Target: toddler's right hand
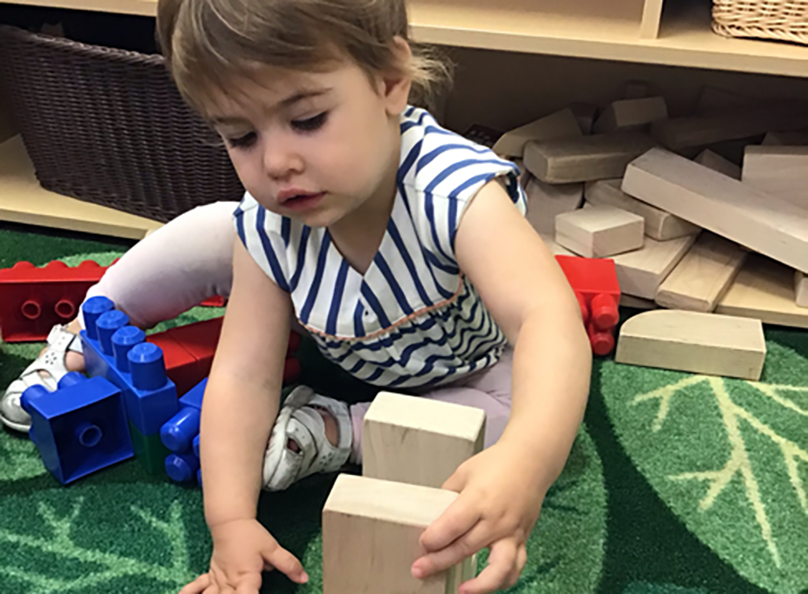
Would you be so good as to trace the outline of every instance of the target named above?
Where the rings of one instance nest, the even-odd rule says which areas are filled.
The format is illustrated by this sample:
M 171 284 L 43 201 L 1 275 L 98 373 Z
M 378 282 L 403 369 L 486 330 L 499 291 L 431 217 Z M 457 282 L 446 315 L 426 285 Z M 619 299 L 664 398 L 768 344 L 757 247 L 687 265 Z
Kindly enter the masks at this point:
M 282 547 L 257 520 L 235 520 L 212 527 L 211 532 L 214 545 L 209 571 L 184 587 L 178 594 L 259 594 L 262 571 L 276 569 L 288 576 L 292 581 L 302 584 L 308 581 L 308 576 L 297 558 Z

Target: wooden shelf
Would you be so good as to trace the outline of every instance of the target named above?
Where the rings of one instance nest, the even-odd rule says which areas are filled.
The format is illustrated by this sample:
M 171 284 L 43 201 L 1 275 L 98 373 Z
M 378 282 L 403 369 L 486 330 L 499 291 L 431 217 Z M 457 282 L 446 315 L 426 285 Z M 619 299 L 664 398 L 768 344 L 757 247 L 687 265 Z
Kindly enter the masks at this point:
M 456 46 L 601 59 L 804 77 L 808 75 L 808 47 L 798 45 L 758 40 L 727 39 L 714 34 L 710 28 L 710 0 L 670 0 L 666 2 L 658 38 L 654 39 L 661 0 L 461 0 L 410 0 L 409 5 L 414 37 L 417 41 Z M 14 4 L 23 4 L 155 16 L 157 0 L 14 0 Z
M 0 145 L 0 220 L 5 221 L 132 239 L 141 239 L 150 231 L 161 227 L 162 223 L 57 194 L 43 189 L 35 178 L 34 170 L 20 137 L 16 136 Z

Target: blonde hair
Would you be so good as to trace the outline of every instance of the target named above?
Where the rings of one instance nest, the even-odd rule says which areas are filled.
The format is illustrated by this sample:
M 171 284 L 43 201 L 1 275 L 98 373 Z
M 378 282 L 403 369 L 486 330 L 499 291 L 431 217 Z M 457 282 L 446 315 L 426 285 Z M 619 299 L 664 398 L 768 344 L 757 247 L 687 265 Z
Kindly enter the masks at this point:
M 433 48 L 413 44 L 409 39 L 405 0 L 158 0 L 157 28 L 160 44 L 169 69 L 183 97 L 196 110 L 204 115 L 213 89 L 227 93 L 233 78 L 253 76 L 261 66 L 298 70 L 320 70 L 329 63 L 346 57 L 354 61 L 370 77 L 379 73 L 400 72 L 409 76 L 412 81 L 410 103 L 432 109 L 439 93 L 446 90 L 451 80 L 451 63 Z M 393 42 L 397 36 L 407 41 L 412 49 L 412 59 L 403 64 Z

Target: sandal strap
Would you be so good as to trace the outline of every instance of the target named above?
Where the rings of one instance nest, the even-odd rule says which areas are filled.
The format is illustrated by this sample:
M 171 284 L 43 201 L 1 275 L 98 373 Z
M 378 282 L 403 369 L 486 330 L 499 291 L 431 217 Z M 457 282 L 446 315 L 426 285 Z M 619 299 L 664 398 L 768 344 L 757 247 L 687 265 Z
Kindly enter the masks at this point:
M 79 336 L 66 330 L 66 327 L 62 325 L 56 325 L 50 329 L 47 339 L 48 347 L 60 352 L 73 351 L 79 353 L 83 353 L 82 344 Z

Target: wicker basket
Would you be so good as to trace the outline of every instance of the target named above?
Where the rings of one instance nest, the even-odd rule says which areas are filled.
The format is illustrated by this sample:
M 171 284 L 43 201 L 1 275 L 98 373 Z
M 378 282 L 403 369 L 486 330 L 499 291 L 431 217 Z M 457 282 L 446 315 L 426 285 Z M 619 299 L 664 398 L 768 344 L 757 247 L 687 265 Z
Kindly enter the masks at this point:
M 244 192 L 224 148 L 206 125 L 184 104 L 159 55 L 149 55 L 80 43 L 66 39 L 31 33 L 14 27 L 0 25 L 0 84 L 10 100 L 11 108 L 41 185 L 48 190 L 164 222 L 198 205 L 221 200 L 239 200 Z
M 716 33 L 730 37 L 747 37 L 777 40 L 808 44 L 808 0 L 713 0 L 713 19 L 712 28 Z

